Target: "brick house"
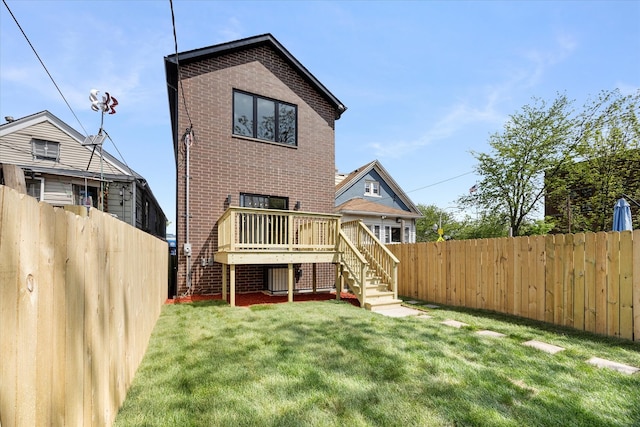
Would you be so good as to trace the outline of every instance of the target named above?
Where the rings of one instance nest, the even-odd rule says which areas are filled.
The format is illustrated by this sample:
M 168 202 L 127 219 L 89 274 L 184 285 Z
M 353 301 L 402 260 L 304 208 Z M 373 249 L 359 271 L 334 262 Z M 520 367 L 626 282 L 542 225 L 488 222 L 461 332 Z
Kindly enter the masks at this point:
M 286 291 L 292 301 L 294 292 L 326 290 L 345 284 L 359 293 L 373 272 L 363 255 L 353 255 L 354 246 L 347 243 L 347 233 L 355 235 L 361 231 L 355 224 L 343 231 L 339 215 L 334 213 L 335 122 L 347 108 L 269 33 L 235 41 L 166 56 L 165 63 L 177 174 L 177 231 L 178 262 L 176 295 L 201 294 L 220 294 L 233 305 L 236 292 Z M 387 264 L 386 283 L 392 283 L 396 269 L 390 254 L 385 261 L 376 261 L 376 269 Z M 360 292 L 363 307 L 366 293 Z M 346 261 L 348 251 L 352 256 Z

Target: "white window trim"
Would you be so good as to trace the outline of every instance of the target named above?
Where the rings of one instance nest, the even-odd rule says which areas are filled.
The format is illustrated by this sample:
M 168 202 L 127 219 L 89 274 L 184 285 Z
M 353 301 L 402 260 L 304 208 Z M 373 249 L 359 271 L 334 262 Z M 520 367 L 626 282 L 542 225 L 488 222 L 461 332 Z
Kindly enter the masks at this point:
M 364 193 L 366 196 L 373 197 L 381 197 L 380 190 L 380 185 L 378 181 L 370 180 L 366 180 L 365 182 L 365 186 Z

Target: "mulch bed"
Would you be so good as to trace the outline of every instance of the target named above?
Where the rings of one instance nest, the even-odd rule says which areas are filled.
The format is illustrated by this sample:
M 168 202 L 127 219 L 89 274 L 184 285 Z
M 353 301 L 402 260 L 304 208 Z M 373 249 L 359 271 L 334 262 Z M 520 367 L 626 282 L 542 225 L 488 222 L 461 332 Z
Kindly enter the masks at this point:
M 243 306 L 245 307 L 258 304 L 271 304 L 284 303 L 288 302 L 288 297 L 286 294 L 282 295 L 272 295 L 262 292 L 249 293 L 236 294 L 235 298 L 236 306 Z M 322 293 L 312 293 L 294 294 L 293 302 L 316 301 L 324 301 L 337 298 L 335 292 L 324 292 Z M 222 300 L 222 294 L 214 295 L 195 295 L 180 297 L 173 299 L 167 299 L 166 304 L 188 303 L 192 302 L 214 300 Z M 350 303 L 357 307 L 360 307 L 359 301 L 355 295 L 342 292 L 341 299 Z M 227 302 L 229 301 L 227 296 Z

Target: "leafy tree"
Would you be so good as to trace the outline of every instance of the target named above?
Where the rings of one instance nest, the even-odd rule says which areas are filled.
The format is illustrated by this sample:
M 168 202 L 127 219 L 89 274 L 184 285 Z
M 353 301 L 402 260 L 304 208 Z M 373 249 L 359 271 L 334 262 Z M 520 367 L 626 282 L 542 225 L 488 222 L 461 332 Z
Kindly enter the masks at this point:
M 489 238 L 506 237 L 508 234 L 508 223 L 504 214 L 497 212 L 486 212 L 474 219 L 467 217 L 464 222 L 463 225 L 455 236 L 456 240 Z
M 640 195 L 640 128 L 638 118 L 640 114 L 640 90 L 634 94 L 623 96 L 616 90 L 601 93 L 595 101 L 591 101 L 585 109 L 591 114 L 584 122 L 583 131 L 576 149 L 576 161 L 561 165 L 556 174 L 550 174 L 547 179 L 548 195 L 551 205 L 556 207 L 560 217 L 559 231 L 565 232 L 580 231 L 603 231 L 610 230 L 612 225 L 613 210 L 616 200 L 626 194 L 634 199 Z
M 521 111 L 510 116 L 501 133 L 490 135 L 489 144 L 492 149 L 491 153 L 471 152 L 478 161 L 476 172 L 482 177 L 474 194 L 462 197 L 459 202 L 468 206 L 474 205 L 481 210 L 505 216 L 514 236 L 519 235 L 521 228 L 527 217 L 537 209 L 543 200 L 544 194 L 544 182 L 543 171 L 556 167 L 568 154 L 573 126 L 570 109 L 572 103 L 562 94 L 549 105 L 544 100 L 534 99 L 534 105 L 525 105 Z
M 460 197 L 459 203 L 506 216 L 514 236 L 524 234 L 524 227 L 534 214 L 539 213 L 544 199 L 560 209 L 560 214 L 567 218 L 573 215 L 573 223 L 584 229 L 604 230 L 608 229 L 615 201 L 627 190 L 640 197 L 638 162 L 640 154 L 638 142 L 640 133 L 638 125 L 640 91 L 632 95 L 622 96 L 619 91 L 603 91 L 596 99 L 586 103 L 582 110 L 574 114 L 572 103 L 565 95 L 560 95 L 549 105 L 544 101 L 535 98 L 533 105 L 526 105 L 518 112 L 510 116 L 502 132 L 490 136 L 491 153 L 471 152 L 477 160 L 476 170 L 481 179 L 474 194 Z M 587 201 L 577 209 L 571 201 L 576 192 L 584 192 L 579 197 Z
M 439 236 L 437 232 L 438 226 L 442 226 L 445 235 L 452 237 L 456 236 L 458 232 L 463 226 L 460 222 L 456 220 L 452 212 L 438 207 L 434 205 L 426 205 L 418 204 L 418 208 L 424 217 L 418 219 L 416 225 L 416 242 L 436 241 Z
M 552 218 L 547 217 L 543 219 L 539 219 L 526 223 L 522 228 L 521 235 L 531 236 L 529 235 L 545 235 L 554 229 L 555 223 Z

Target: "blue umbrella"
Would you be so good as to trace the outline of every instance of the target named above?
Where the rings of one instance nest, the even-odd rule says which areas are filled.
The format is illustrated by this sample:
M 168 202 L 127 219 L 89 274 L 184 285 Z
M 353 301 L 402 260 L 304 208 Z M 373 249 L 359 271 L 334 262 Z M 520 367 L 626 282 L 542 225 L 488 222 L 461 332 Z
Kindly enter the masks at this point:
M 613 225 L 613 231 L 619 231 L 632 230 L 632 222 L 630 206 L 628 202 L 624 198 L 620 198 L 616 203 L 614 208 Z

